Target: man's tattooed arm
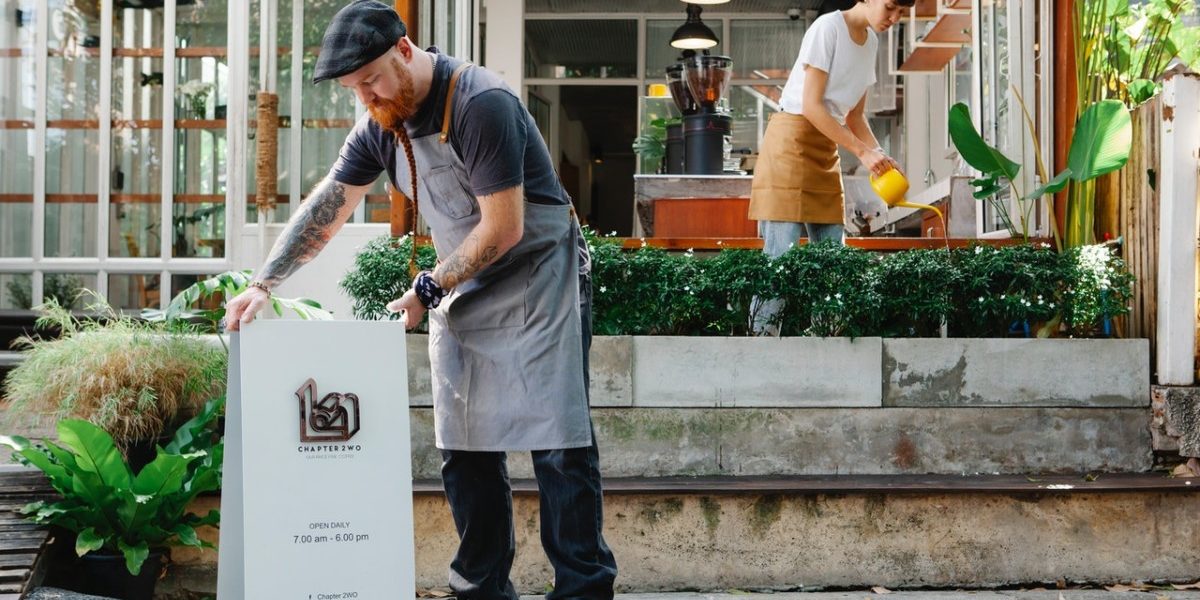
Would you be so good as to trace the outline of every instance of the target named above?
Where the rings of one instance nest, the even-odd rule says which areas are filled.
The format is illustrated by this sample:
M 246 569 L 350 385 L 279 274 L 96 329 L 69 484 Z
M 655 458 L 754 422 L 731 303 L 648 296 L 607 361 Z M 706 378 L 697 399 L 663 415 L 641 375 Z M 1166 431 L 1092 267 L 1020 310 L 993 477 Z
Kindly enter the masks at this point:
M 472 277 L 503 255 L 520 241 L 523 233 L 524 197 L 523 186 L 517 186 L 479 198 L 481 221 L 454 252 L 442 260 L 433 273 L 433 278 L 444 290 L 449 290 Z
M 256 279 L 273 288 L 315 257 L 347 220 L 369 186 L 346 186 L 329 177 L 320 182 L 288 222 L 264 264 L 256 273 Z

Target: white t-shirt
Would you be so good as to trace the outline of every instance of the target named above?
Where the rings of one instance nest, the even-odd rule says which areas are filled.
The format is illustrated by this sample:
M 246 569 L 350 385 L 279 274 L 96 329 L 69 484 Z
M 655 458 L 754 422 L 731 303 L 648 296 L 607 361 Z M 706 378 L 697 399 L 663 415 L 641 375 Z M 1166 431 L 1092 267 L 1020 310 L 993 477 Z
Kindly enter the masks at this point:
M 878 42 L 875 32 L 867 28 L 867 41 L 861 45 L 854 42 L 841 11 L 834 11 L 818 17 L 804 35 L 799 55 L 783 91 L 780 104 L 783 111 L 798 115 L 802 114 L 805 73 L 805 67 L 810 65 L 829 74 L 824 97 L 825 104 L 832 116 L 840 123 L 844 124 L 846 116 L 862 98 L 867 88 L 876 82 L 875 70 Z

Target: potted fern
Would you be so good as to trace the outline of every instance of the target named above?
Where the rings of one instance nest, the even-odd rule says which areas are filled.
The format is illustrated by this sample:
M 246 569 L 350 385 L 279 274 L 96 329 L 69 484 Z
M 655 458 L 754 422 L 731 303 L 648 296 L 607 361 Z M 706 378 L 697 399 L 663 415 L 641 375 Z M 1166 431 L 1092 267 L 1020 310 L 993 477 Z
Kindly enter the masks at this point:
M 75 551 L 82 561 L 76 572 L 82 592 L 135 600 L 150 600 L 169 553 L 168 547 L 178 545 L 212 548 L 211 544 L 200 539 L 196 529 L 219 524 L 219 511 L 213 510 L 203 516 L 188 512 L 187 507 L 198 495 L 220 488 L 223 443 L 214 425 L 224 399 L 211 399 L 199 414 L 179 427 L 169 444 L 157 448 L 155 458 L 135 474 L 107 431 L 85 420 L 67 419 L 57 423 L 58 442 L 44 440 L 39 446 L 22 437 L 0 436 L 0 442 L 12 448 L 19 461 L 43 471 L 61 499 L 30 503 L 21 511 L 36 523 L 63 528 L 76 536 Z

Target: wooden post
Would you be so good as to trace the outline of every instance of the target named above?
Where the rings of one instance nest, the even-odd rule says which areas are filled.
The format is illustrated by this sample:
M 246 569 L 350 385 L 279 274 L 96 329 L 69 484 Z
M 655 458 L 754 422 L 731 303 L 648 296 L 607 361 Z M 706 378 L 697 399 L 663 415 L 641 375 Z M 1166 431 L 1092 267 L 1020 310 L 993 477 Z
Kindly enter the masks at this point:
M 1160 385 L 1192 385 L 1195 380 L 1194 362 L 1195 358 L 1197 303 L 1197 238 L 1198 170 L 1200 166 L 1200 77 L 1177 74 L 1166 79 L 1163 85 L 1159 187 L 1161 204 L 1159 221 L 1160 237 L 1159 246 L 1157 380 Z
M 394 4 L 396 10 L 405 24 L 407 31 L 407 37 L 415 43 L 419 43 L 418 37 L 419 25 L 419 0 L 396 0 Z
M 390 232 L 393 237 L 398 237 L 414 231 L 417 224 L 412 222 L 413 207 L 411 198 L 390 185 L 386 186 L 390 202 Z M 413 43 L 417 43 L 419 6 L 419 0 L 395 0 L 395 9 L 405 23 L 407 30 L 407 36 Z
M 1073 19 L 1074 3 L 1069 1 L 1054 2 L 1054 34 L 1053 51 L 1054 55 L 1053 80 L 1053 129 L 1054 133 L 1053 148 L 1053 173 L 1058 173 L 1066 166 L 1071 136 L 1073 134 L 1077 96 L 1075 69 Z M 1052 209 L 1060 235 L 1065 237 L 1067 194 L 1065 190 L 1055 195 Z

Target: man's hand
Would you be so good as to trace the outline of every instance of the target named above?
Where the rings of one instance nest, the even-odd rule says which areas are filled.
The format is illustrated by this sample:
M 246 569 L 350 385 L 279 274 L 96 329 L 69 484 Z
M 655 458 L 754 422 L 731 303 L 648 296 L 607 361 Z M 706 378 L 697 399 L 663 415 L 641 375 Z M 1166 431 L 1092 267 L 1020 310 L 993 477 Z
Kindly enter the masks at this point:
M 259 311 L 266 307 L 270 298 L 270 294 L 261 288 L 255 287 L 250 287 L 226 303 L 226 315 L 224 319 L 226 330 L 230 332 L 236 332 L 240 330 L 241 325 L 251 323 Z
M 390 302 L 386 308 L 391 312 L 403 312 L 403 321 L 406 329 L 410 330 L 416 327 L 421 321 L 426 311 L 425 307 L 419 301 L 414 290 L 410 289 L 404 293 L 400 299 Z

